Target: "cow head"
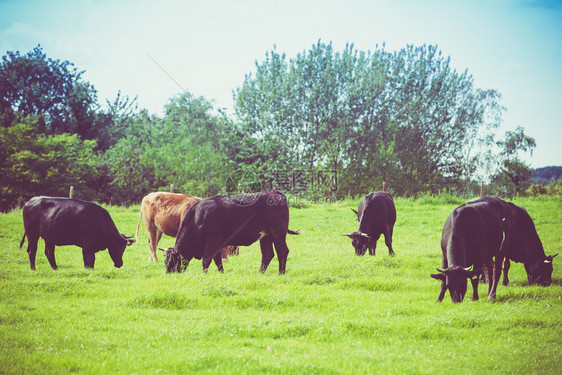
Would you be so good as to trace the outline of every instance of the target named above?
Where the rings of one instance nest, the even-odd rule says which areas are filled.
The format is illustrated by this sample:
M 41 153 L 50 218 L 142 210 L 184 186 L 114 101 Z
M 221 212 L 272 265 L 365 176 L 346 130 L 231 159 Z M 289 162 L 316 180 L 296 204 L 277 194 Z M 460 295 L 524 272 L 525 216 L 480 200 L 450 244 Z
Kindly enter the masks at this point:
M 108 251 L 113 262 L 115 267 L 118 268 L 122 267 L 123 263 L 123 254 L 126 247 L 132 245 L 135 241 L 134 236 L 126 236 L 120 233 L 120 237 L 116 244 L 110 247 L 108 247 Z
M 176 272 L 181 272 L 185 271 L 189 263 L 189 261 L 182 257 L 178 250 L 173 247 L 166 249 L 158 249 L 166 252 L 165 259 L 166 271 L 167 273 Z
M 471 270 L 471 266 L 466 268 L 459 266 L 451 267 L 444 270 L 436 269 L 441 273 L 437 274 L 431 274 L 430 276 L 445 283 L 445 287 L 449 290 L 453 303 L 457 303 L 462 302 L 466 293 L 467 287 L 467 279 L 478 276 L 481 272 L 481 270 Z
M 360 256 L 364 255 L 367 250 L 372 244 L 372 238 L 368 235 L 364 233 L 360 232 L 355 232 L 346 234 L 342 235 L 346 236 L 352 239 L 352 244 L 355 249 L 356 255 Z
M 559 254 L 554 254 L 556 255 L 548 256 L 543 260 L 538 260 L 530 265 L 528 268 L 528 278 L 529 284 L 537 284 L 543 286 L 549 286 L 552 282 L 552 278 L 553 266 L 552 262 L 554 257 L 555 257 Z

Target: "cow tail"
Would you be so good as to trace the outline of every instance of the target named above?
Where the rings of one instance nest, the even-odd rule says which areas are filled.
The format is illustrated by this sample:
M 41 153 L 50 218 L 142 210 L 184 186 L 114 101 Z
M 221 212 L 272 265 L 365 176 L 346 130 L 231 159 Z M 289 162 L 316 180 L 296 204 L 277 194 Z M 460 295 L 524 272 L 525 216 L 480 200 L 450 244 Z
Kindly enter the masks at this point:
M 289 229 L 287 230 L 288 234 L 294 235 L 298 235 L 301 233 L 298 231 L 293 231 Z
M 21 252 L 22 248 L 22 247 L 24 243 L 26 235 L 26 234 L 25 230 L 22 238 L 22 239 L 20 243 L 20 247 L 19 248 Z
M 142 205 L 141 207 L 139 217 L 136 230 L 135 237 L 136 242 L 138 242 L 138 236 L 140 224 L 142 217 Z

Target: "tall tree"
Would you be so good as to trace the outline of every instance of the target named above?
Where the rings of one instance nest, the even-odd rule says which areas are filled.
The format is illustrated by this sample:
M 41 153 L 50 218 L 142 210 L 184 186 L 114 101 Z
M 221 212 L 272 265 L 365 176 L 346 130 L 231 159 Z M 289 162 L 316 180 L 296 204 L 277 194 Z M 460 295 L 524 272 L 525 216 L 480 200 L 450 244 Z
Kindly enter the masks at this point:
M 497 141 L 496 143 L 500 150 L 496 158 L 496 169 L 492 179 L 492 186 L 501 194 L 505 194 L 511 196 L 522 193 L 529 187 L 532 174 L 532 170 L 530 166 L 520 158 L 519 153 L 532 153 L 536 145 L 534 138 L 525 135 L 523 127 L 518 127 L 513 131 L 507 131 L 502 139 Z
M 3 56 L 0 65 L 0 124 L 5 127 L 14 124 L 28 116 L 37 116 L 38 131 L 46 134 L 76 133 L 83 139 L 92 139 L 96 135 L 92 128 L 94 123 L 97 97 L 96 91 L 89 83 L 82 80 L 83 71 L 78 71 L 71 62 L 49 59 L 39 45 L 23 56 L 18 52 L 9 51 Z
M 320 167 L 336 168 L 341 175 L 340 186 L 344 191 L 355 194 L 370 190 L 387 180 L 398 193 L 410 194 L 422 190 L 436 190 L 451 184 L 458 184 L 473 172 L 471 165 L 477 152 L 474 143 L 482 144 L 499 124 L 501 117 L 500 95 L 494 90 L 481 90 L 474 87 L 473 79 L 467 72 L 459 73 L 450 67 L 449 62 L 435 46 L 409 46 L 397 52 L 386 52 L 384 45 L 371 52 L 357 52 L 350 44 L 341 52 L 335 52 L 331 44 L 318 43 L 309 50 L 288 61 L 274 49 L 266 55 L 266 60 L 257 66 L 255 76 L 247 75 L 243 85 L 236 92 L 236 112 L 242 124 L 257 141 L 280 140 L 281 164 L 303 168 Z M 267 159 L 278 157 L 274 152 Z

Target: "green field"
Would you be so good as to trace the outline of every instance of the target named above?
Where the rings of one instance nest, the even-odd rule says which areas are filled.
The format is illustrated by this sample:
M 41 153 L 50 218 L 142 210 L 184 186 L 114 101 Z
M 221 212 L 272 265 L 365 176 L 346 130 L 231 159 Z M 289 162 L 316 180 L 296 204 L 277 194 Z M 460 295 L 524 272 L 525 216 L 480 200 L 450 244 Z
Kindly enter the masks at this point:
M 125 250 L 123 269 L 115 269 L 106 250 L 97 254 L 95 270 L 84 270 L 79 247 L 58 247 L 55 253 L 59 269 L 53 272 L 46 259 L 40 239 L 36 272 L 30 271 L 27 253 L 18 249 L 23 231 L 21 209 L 0 216 L 0 374 L 84 373 L 88 374 L 227 373 L 409 374 L 460 373 L 559 374 L 562 355 L 562 256 L 554 260 L 553 284 L 549 287 L 529 286 L 522 264 L 512 264 L 509 287 L 498 286 L 496 302 L 486 301 L 487 285 L 480 285 L 481 301 L 470 301 L 470 291 L 462 304 L 453 304 L 448 293 L 442 303 L 435 303 L 441 285 L 428 275 L 441 265 L 440 235 L 444 221 L 460 200 L 427 197 L 419 200 L 396 199 L 398 216 L 394 238 L 395 257 L 389 257 L 382 238 L 379 242 L 376 256 L 355 257 L 350 240 L 341 234 L 358 229 L 351 208 L 357 208 L 358 200 L 348 200 L 330 204 L 306 204 L 290 208 L 290 228 L 302 231 L 300 236 L 288 236 L 289 255 L 286 275 L 278 275 L 276 257 L 265 274 L 258 273 L 261 257 L 258 244 L 241 248 L 240 255 L 229 258 L 221 275 L 213 263 L 205 275 L 199 260 L 192 261 L 185 274 L 166 274 L 162 256 L 158 264 L 149 263 L 146 231 L 142 227 L 139 242 Z M 562 253 L 562 198 L 521 198 L 513 202 L 526 207 L 534 220 L 547 254 Z M 121 233 L 134 235 L 140 206 L 127 208 L 107 207 Z M 175 240 L 165 237 L 160 247 L 172 246 Z

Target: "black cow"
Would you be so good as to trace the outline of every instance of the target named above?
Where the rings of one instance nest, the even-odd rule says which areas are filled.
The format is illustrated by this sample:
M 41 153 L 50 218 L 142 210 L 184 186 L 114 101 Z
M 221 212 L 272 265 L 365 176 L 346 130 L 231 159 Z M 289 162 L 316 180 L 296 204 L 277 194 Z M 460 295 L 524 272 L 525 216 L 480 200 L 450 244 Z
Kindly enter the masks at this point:
M 95 258 L 95 253 L 107 248 L 116 268 L 123 266 L 122 256 L 126 246 L 133 244 L 135 240 L 119 233 L 108 212 L 98 204 L 75 199 L 44 197 L 33 197 L 24 205 L 23 212 L 24 234 L 20 244 L 20 251 L 27 235 L 28 241 L 27 251 L 29 256 L 31 270 L 35 270 L 35 263 L 38 238 L 42 237 L 45 242 L 45 254 L 52 268 L 57 269 L 54 253 L 55 246 L 74 245 L 82 248 L 84 264 L 85 268 L 94 268 Z
M 248 246 L 259 239 L 262 255 L 260 272 L 265 272 L 274 255 L 273 244 L 279 261 L 279 274 L 285 273 L 287 257 L 289 250 L 286 243 L 286 234 L 299 234 L 288 229 L 289 219 L 288 203 L 285 195 L 277 191 L 270 191 L 257 194 L 234 195 L 219 195 L 199 201 L 188 210 L 181 224 L 174 247 L 166 250 L 165 264 L 168 272 L 182 272 L 187 266 L 192 258 L 203 259 L 203 268 L 206 272 L 213 258 L 219 271 L 223 273 L 223 268 L 220 250 L 226 246 Z
M 376 243 L 383 233 L 385 237 L 385 243 L 391 256 L 395 254 L 392 248 L 392 241 L 393 227 L 396 221 L 396 209 L 391 194 L 384 192 L 374 192 L 367 195 L 360 201 L 358 211 L 352 210 L 357 214 L 357 218 L 359 222 L 359 227 L 358 231 L 352 233 L 344 234 L 352 239 L 352 245 L 354 246 L 356 255 L 364 255 L 368 249 L 370 255 L 375 255 Z
M 441 280 L 441 290 L 437 301 L 442 301 L 448 288 L 453 302 L 462 302 L 467 289 L 467 279 L 471 279 L 473 290 L 473 300 L 478 300 L 478 287 L 480 274 L 486 269 L 490 271 L 492 276 L 489 284 L 488 299 L 495 298 L 503 260 L 508 243 L 511 224 L 508 207 L 499 198 L 487 197 L 474 201 L 468 202 L 454 209 L 447 219 L 442 232 L 441 246 L 443 255 L 442 264 L 442 269 L 438 269 L 439 274 L 430 274 L 433 278 Z
M 525 209 L 514 205 L 514 214 L 512 226 L 512 234 L 509 246 L 507 250 L 507 257 L 504 262 L 504 272 L 503 285 L 509 285 L 508 272 L 510 265 L 510 260 L 523 263 L 528 277 L 529 284 L 538 284 L 544 286 L 549 286 L 552 282 L 552 276 L 553 268 L 552 261 L 558 254 L 546 256 L 540 239 L 536 231 L 533 221 Z
M 502 202 L 509 212 L 509 219 L 511 228 L 509 240 L 506 247 L 506 256 L 503 267 L 503 285 L 509 285 L 508 273 L 510 266 L 510 260 L 523 263 L 527 274 L 529 284 L 538 284 L 544 286 L 549 286 L 552 282 L 552 277 L 553 267 L 552 262 L 554 257 L 558 255 L 546 256 L 540 239 L 537 233 L 533 220 L 525 209 L 512 203 L 506 202 L 494 197 L 487 197 L 476 201 L 491 199 L 496 199 Z

